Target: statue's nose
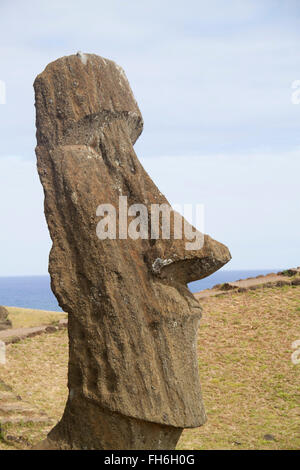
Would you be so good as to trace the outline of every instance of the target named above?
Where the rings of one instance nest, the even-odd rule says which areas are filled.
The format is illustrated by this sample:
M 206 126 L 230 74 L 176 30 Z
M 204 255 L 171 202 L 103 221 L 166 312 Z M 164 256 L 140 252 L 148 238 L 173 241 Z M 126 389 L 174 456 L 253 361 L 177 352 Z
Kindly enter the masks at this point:
M 147 255 L 153 274 L 163 279 L 167 279 L 183 283 L 184 284 L 204 278 L 210 275 L 219 269 L 232 259 L 230 252 L 226 246 L 206 235 L 201 234 L 194 229 L 195 238 L 201 240 L 201 247 L 193 249 L 186 249 L 192 245 L 187 238 L 166 240 L 158 240 Z

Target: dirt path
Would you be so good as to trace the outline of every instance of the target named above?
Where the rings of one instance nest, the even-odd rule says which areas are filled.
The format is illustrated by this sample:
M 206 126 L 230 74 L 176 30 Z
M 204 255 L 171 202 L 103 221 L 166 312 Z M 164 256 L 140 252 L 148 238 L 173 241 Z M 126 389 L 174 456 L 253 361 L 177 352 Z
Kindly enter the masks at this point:
M 30 337 L 45 333 L 51 333 L 56 331 L 67 326 L 67 319 L 61 319 L 57 326 L 51 325 L 44 325 L 35 327 L 27 328 L 8 329 L 0 332 L 0 341 L 2 341 L 6 344 L 14 343 L 24 339 Z

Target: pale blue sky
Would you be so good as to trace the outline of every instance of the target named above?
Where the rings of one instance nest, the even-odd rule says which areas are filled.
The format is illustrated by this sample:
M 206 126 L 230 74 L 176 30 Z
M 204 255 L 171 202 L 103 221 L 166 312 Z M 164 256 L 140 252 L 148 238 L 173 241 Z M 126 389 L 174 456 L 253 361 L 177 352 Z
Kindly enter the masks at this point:
M 6 82 L 7 103 L 0 106 L 0 275 L 46 274 L 50 242 L 43 214 L 42 190 L 35 169 L 35 141 L 33 80 L 49 62 L 61 56 L 81 51 L 94 53 L 113 59 L 125 69 L 145 120 L 144 132 L 134 147 L 144 166 L 172 203 L 205 203 L 205 231 L 230 247 L 233 258 L 227 269 L 278 268 L 300 265 L 300 213 L 299 190 L 300 160 L 300 107 L 291 103 L 291 83 L 300 78 L 300 1 L 260 0 L 162 1 L 124 0 L 96 1 L 38 1 L 0 0 L 0 79 Z

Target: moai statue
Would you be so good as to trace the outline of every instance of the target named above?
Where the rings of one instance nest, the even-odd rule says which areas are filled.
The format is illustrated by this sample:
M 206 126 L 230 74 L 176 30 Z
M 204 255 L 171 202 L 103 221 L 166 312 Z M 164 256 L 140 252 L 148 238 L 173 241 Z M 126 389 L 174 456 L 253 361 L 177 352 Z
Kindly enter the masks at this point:
M 230 260 L 230 253 L 225 246 L 195 231 L 195 236 L 202 244 L 187 248 L 185 236 L 178 237 L 178 217 L 140 164 L 133 147 L 143 128 L 143 119 L 123 70 L 114 62 L 95 55 L 78 53 L 52 62 L 35 80 L 37 143 L 36 149 L 38 170 L 45 194 L 45 214 L 53 244 L 49 261 L 52 289 L 62 309 L 68 313 L 69 355 L 68 382 L 69 394 L 63 417 L 37 449 L 174 449 L 184 428 L 201 426 L 206 420 L 201 396 L 196 349 L 198 325 L 202 309 L 187 287 L 187 283 L 210 275 Z M 164 207 L 170 215 L 170 236 L 159 234 L 164 217 L 152 217 L 152 207 Z M 101 236 L 104 220 L 107 225 L 107 238 Z M 139 225 L 133 216 L 139 212 Z M 158 229 L 152 226 L 156 219 Z

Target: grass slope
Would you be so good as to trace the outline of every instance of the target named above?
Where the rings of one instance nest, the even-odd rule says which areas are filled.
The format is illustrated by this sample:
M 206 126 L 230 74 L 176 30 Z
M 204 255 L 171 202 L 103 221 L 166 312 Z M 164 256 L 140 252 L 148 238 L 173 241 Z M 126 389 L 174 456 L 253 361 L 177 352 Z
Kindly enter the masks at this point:
M 199 366 L 203 395 L 208 418 L 207 423 L 201 428 L 185 430 L 178 444 L 178 449 L 300 449 L 300 394 L 299 385 L 300 365 L 294 365 L 291 361 L 291 343 L 300 338 L 300 286 L 284 286 L 240 293 L 230 293 L 223 296 L 202 300 L 203 318 L 200 324 L 198 346 Z M 7 364 L 0 367 L 0 377 L 13 387 L 14 391 L 43 410 L 56 421 L 61 417 L 67 395 L 67 332 L 62 330 L 52 334 L 35 337 L 7 347 Z M 8 434 L 19 437 L 19 443 L 12 442 L 9 446 L 0 438 L 0 448 L 26 447 L 26 439 L 30 444 L 45 438 L 49 428 L 35 425 L 5 427 L 2 431 L 3 436 Z
M 12 323 L 12 328 L 34 327 L 36 326 L 52 324 L 58 322 L 60 319 L 68 317 L 65 313 L 41 310 L 32 309 L 15 307 L 4 307 L 8 310 L 9 314 L 8 316 Z

